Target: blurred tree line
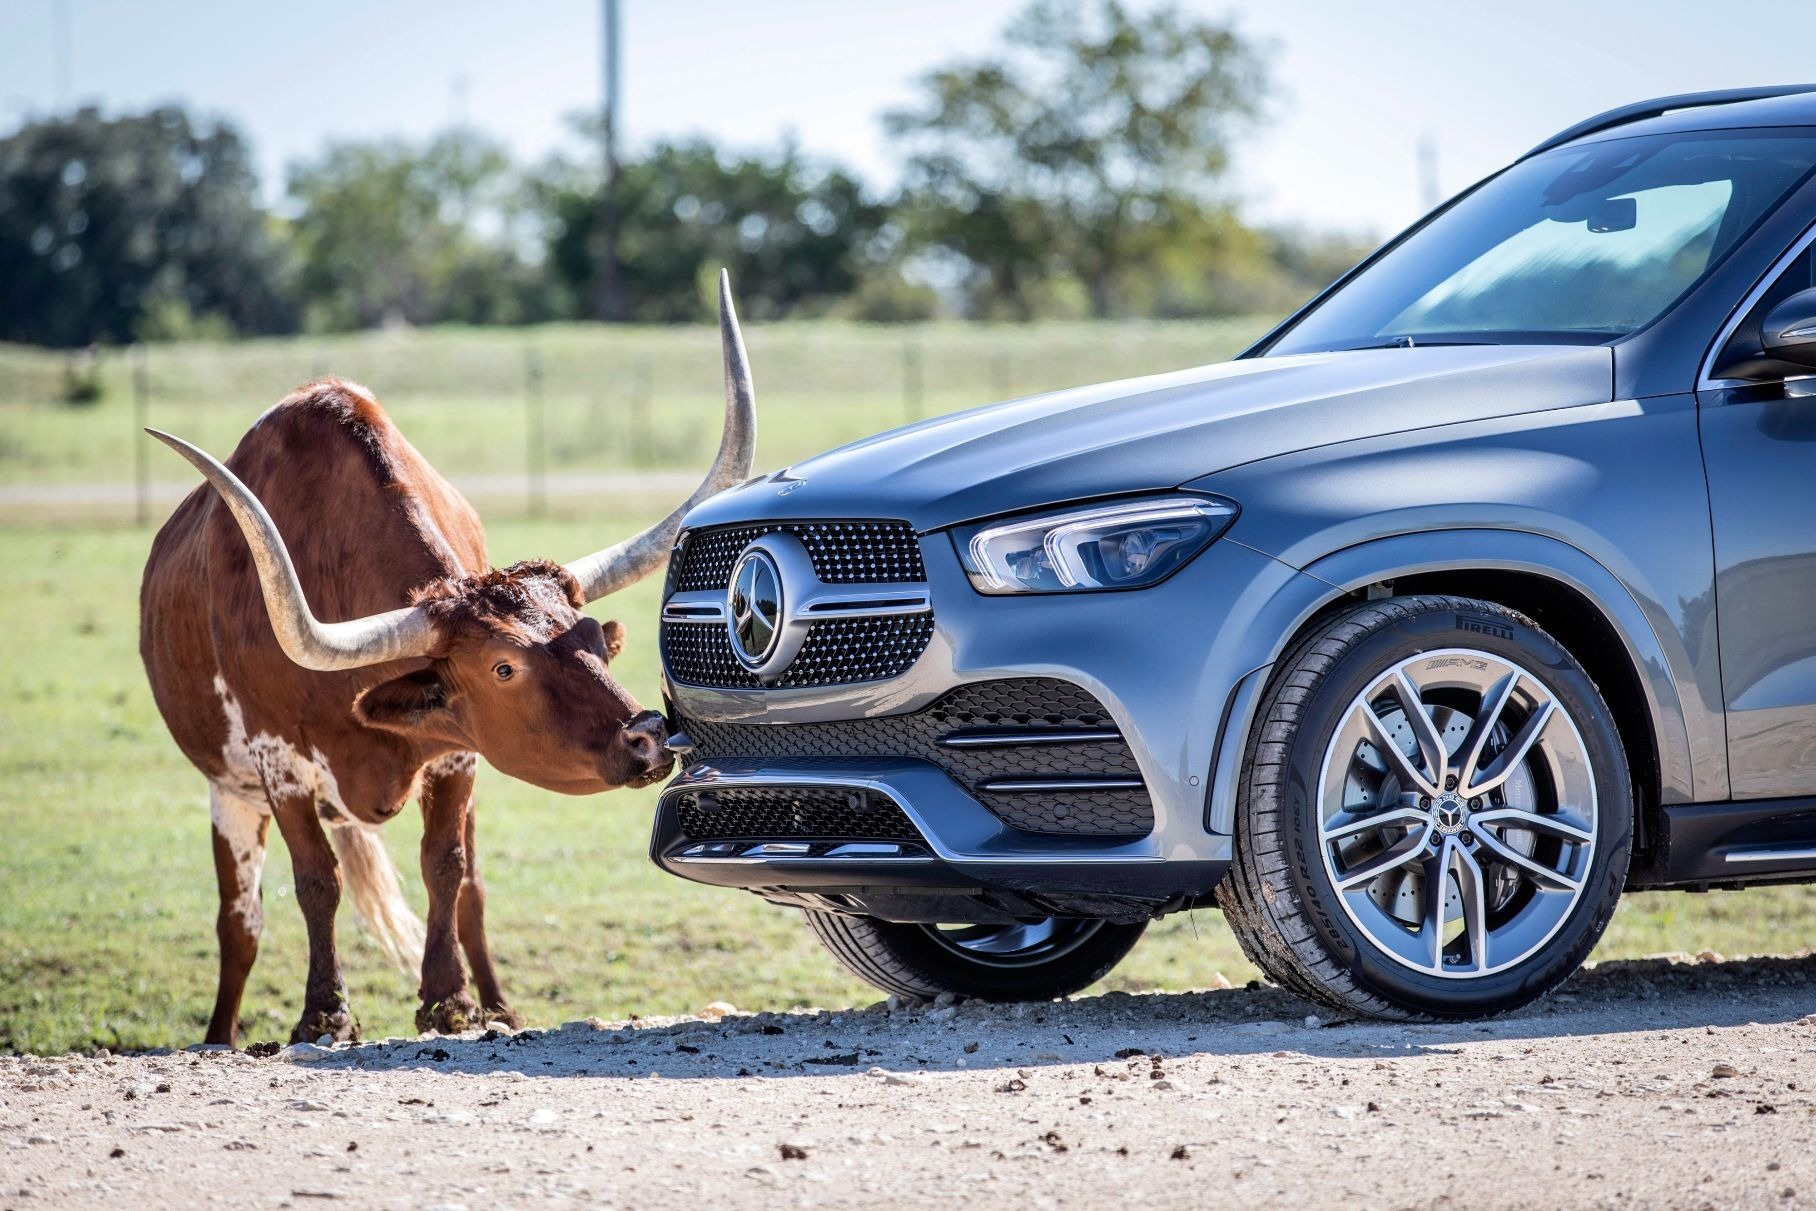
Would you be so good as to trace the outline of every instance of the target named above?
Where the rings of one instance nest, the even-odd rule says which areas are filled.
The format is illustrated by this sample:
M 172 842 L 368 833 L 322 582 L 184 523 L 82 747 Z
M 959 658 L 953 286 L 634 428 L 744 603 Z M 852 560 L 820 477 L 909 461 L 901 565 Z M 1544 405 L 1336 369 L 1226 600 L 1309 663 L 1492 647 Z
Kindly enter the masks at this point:
M 442 323 L 521 324 L 591 315 L 604 249 L 611 248 L 632 321 L 678 323 L 708 316 L 717 267 L 728 266 L 752 316 L 829 315 L 888 322 L 948 315 L 1024 320 L 1050 316 L 1192 316 L 1283 311 L 1322 287 L 1365 251 L 1352 239 L 1245 225 L 1227 183 L 1231 151 L 1262 117 L 1271 87 L 1263 58 L 1228 25 L 1187 16 L 1169 6 L 1134 14 L 1116 0 L 1033 0 L 988 55 L 942 66 L 919 79 L 917 102 L 882 118 L 903 172 L 894 196 L 875 197 L 850 173 L 787 144 L 770 154 L 738 154 L 701 139 L 658 143 L 618 168 L 607 207 L 598 158 L 560 155 L 526 166 L 478 131 L 457 129 L 426 142 L 339 143 L 289 169 L 284 206 L 264 209 L 244 137 L 230 124 L 169 107 L 111 119 L 93 108 L 31 122 L 0 142 L 0 339 L 56 346 Z

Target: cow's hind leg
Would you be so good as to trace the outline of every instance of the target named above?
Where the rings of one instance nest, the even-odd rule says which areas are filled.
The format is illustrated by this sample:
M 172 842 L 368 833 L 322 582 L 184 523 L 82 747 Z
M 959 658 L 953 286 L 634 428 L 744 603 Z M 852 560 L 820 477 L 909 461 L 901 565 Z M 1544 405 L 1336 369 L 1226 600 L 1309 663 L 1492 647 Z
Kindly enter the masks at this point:
M 273 803 L 277 823 L 291 855 L 297 902 L 303 913 L 309 942 L 309 959 L 303 1012 L 292 1034 L 293 1041 L 317 1042 L 323 1035 L 337 1041 L 358 1039 L 360 1026 L 351 1011 L 336 947 L 335 921 L 342 890 L 340 865 L 317 815 L 313 795 L 296 794 L 282 797 Z
M 220 958 L 217 997 L 206 1035 L 207 1043 L 233 1045 L 237 1043 L 238 1015 L 245 985 L 256 958 L 262 927 L 262 872 L 270 813 L 266 805 L 211 784 L 210 800 L 214 859 L 220 902 L 217 924 Z

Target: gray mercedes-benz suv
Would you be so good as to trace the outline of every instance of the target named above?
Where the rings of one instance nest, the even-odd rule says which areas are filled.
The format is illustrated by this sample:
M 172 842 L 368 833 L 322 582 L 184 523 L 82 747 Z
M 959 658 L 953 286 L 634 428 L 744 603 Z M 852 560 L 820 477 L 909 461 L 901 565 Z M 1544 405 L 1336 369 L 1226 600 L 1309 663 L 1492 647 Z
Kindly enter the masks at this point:
M 1382 248 L 1233 362 L 987 406 L 859 442 L 725 492 L 692 512 L 671 560 L 661 625 L 666 694 L 683 770 L 660 797 L 651 855 L 666 871 L 799 907 L 838 961 L 879 987 L 910 996 L 1050 997 L 1078 990 L 1109 971 L 1158 915 L 1214 901 L 1256 964 L 1286 988 L 1352 1012 L 1461 1017 L 1512 1008 L 1554 987 L 1588 955 L 1625 888 L 1732 886 L 1816 877 L 1816 85 L 1661 98 L 1598 116 L 1556 136 Z

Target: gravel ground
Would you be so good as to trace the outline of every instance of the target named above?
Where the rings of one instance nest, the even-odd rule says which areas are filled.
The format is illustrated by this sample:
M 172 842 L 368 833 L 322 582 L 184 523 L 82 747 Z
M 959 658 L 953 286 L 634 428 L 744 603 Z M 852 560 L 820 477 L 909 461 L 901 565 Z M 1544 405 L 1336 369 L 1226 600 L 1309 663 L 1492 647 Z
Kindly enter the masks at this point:
M 1017 1008 L 972 1004 L 746 1015 L 717 1004 L 692 1017 L 319 1048 L 303 1044 L 270 1056 L 202 1051 L 157 1055 L 0 1059 L 0 1209 L 63 1206 L 374 1206 L 415 1208 L 737 1206 L 1198 1207 L 1233 1198 L 1243 1207 L 1816 1207 L 1816 953 L 1745 961 L 1681 956 L 1599 965 L 1538 1006 L 1488 1023 L 1412 1027 L 1331 1020 L 1274 988 L 1100 997 Z

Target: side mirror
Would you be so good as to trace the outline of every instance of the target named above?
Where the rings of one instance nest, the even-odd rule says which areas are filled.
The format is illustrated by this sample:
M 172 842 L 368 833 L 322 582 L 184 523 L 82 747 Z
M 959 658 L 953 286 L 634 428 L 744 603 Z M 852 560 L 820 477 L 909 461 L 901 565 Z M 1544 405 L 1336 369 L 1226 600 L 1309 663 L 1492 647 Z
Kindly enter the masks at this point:
M 1761 345 L 1766 356 L 1795 365 L 1816 368 L 1816 287 L 1791 294 L 1769 312 L 1761 325 Z

